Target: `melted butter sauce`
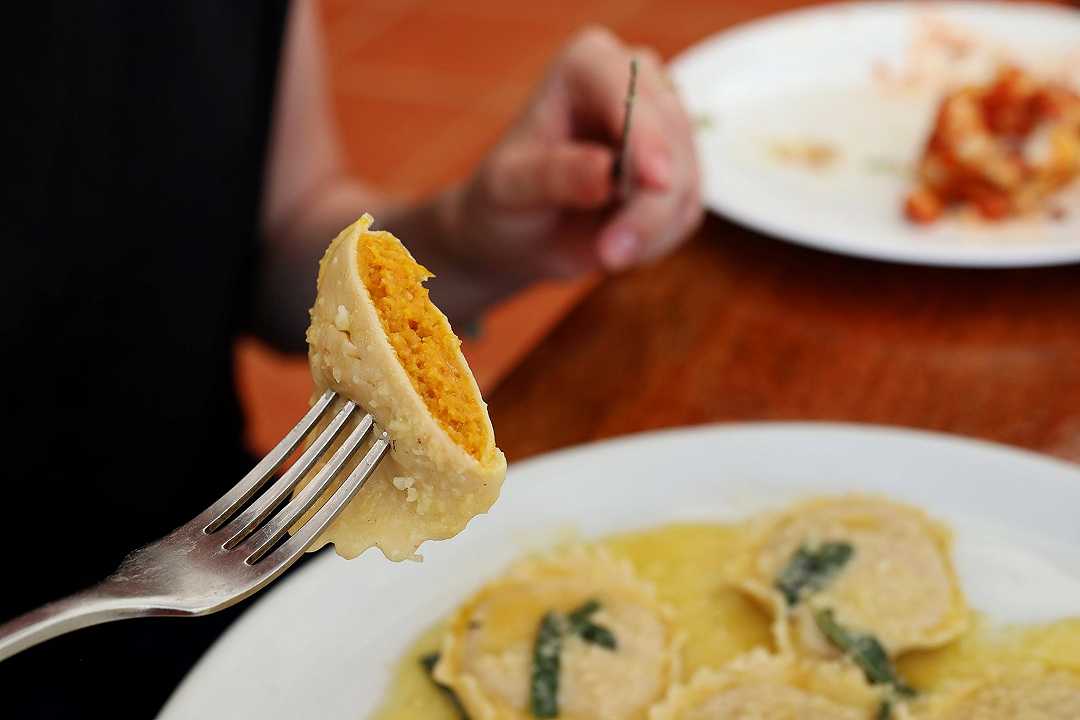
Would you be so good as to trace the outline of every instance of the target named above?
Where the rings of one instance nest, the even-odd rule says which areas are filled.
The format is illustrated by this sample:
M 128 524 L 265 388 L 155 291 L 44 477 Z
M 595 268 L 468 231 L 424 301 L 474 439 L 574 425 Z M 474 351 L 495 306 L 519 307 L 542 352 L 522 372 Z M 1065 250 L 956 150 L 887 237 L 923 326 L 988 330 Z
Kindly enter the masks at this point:
M 730 560 L 740 554 L 744 537 L 739 525 L 675 525 L 611 537 L 599 543 L 632 563 L 640 577 L 653 583 L 661 600 L 674 610 L 676 622 L 685 634 L 682 676 L 688 679 L 700 666 L 716 667 L 757 646 L 772 647 L 768 617 L 734 588 Z M 1022 667 L 1035 662 L 1080 673 L 1080 615 L 1074 618 L 1031 627 L 996 627 L 984 618 L 976 617 L 969 632 L 960 640 L 940 650 L 913 652 L 898 660 L 898 668 L 913 686 L 930 693 L 949 681 L 976 677 L 992 668 Z M 441 623 L 421 636 L 402 658 L 384 704 L 374 715 L 372 720 L 459 720 L 454 710 L 420 666 L 419 657 L 439 648 L 444 627 Z

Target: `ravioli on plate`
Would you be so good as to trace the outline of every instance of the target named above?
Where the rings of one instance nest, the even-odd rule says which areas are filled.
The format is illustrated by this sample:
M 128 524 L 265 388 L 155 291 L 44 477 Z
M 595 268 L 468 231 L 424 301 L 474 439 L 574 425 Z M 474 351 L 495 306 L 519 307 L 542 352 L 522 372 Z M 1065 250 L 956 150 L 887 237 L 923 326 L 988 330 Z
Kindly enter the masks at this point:
M 910 650 L 938 647 L 958 638 L 968 627 L 970 613 L 950 557 L 950 532 L 917 508 L 871 496 L 853 495 L 814 499 L 754 522 L 751 532 L 750 549 L 743 562 L 739 587 L 759 602 L 771 615 L 777 647 L 827 658 L 839 654 L 836 629 L 875 639 L 890 658 Z
M 514 720 L 538 717 L 556 717 L 568 720 L 603 718 L 610 720 L 644 720 L 650 707 L 664 696 L 678 676 L 678 634 L 668 610 L 657 602 L 655 588 L 636 577 L 630 565 L 599 549 L 580 549 L 529 559 L 516 565 L 504 576 L 479 590 L 455 615 L 446 634 L 433 679 L 453 692 L 472 720 Z
M 688 684 L 674 688 L 667 699 L 650 713 L 650 720 L 729 720 L 735 718 L 779 720 L 876 720 L 887 700 L 881 691 L 870 687 L 857 669 L 850 665 L 785 655 L 774 655 L 760 649 L 733 661 L 719 670 L 701 669 Z

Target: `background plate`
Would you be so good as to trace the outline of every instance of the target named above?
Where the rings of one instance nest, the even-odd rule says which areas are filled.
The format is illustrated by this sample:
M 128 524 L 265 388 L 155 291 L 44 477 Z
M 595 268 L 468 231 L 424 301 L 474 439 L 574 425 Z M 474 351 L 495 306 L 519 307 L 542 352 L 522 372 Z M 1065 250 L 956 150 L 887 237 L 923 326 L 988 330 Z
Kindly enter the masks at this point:
M 1080 83 L 1080 12 L 1063 7 L 985 3 L 909 3 L 842 4 L 789 13 L 744 25 L 696 45 L 672 61 L 672 74 L 693 115 L 703 124 L 697 138 L 703 173 L 705 203 L 710 209 L 767 234 L 809 246 L 857 256 L 922 264 L 968 266 L 1027 266 L 1080 261 L 1080 181 L 1065 189 L 1056 205 L 1065 210 L 1065 219 L 1032 218 L 991 225 L 954 217 L 928 227 L 913 226 L 901 216 L 901 203 L 910 183 L 908 169 L 918 157 L 944 87 L 990 77 L 1000 58 L 1018 59 L 1025 66 Z M 777 159 L 776 147 L 811 141 L 837 150 L 835 162 L 817 171 Z M 935 31 L 975 38 L 975 49 L 963 58 L 947 60 L 940 48 L 909 54 L 914 42 Z

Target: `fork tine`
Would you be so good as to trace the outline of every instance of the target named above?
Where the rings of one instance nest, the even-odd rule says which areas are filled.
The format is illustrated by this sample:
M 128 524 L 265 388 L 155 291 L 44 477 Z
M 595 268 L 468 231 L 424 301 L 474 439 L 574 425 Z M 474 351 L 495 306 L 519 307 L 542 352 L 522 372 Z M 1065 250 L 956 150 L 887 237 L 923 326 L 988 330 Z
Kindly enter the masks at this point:
M 358 425 L 314 478 L 283 508 L 251 537 L 241 552 L 249 548 L 256 548 L 245 558 L 248 563 L 255 563 L 279 540 L 324 493 L 356 451 L 373 426 L 374 418 L 368 413 L 360 421 Z
M 198 520 L 206 533 L 211 533 L 223 526 L 236 511 L 241 506 L 268 480 L 281 464 L 296 448 L 305 435 L 315 426 L 336 398 L 336 393 L 328 389 L 302 418 L 264 458 L 239 482 L 200 516 Z
M 388 434 L 384 432 L 374 442 L 362 460 L 326 503 L 304 524 L 300 530 L 277 549 L 267 555 L 257 567 L 262 567 L 264 563 L 273 568 L 288 566 L 313 543 L 322 532 L 339 514 L 365 483 L 391 446 Z
M 303 476 L 313 465 L 340 433 L 345 424 L 358 407 L 350 401 L 345 403 L 325 430 L 316 437 L 291 467 L 249 507 L 224 529 L 230 538 L 221 546 L 227 550 L 232 549 L 254 531 L 277 506 L 281 504 Z

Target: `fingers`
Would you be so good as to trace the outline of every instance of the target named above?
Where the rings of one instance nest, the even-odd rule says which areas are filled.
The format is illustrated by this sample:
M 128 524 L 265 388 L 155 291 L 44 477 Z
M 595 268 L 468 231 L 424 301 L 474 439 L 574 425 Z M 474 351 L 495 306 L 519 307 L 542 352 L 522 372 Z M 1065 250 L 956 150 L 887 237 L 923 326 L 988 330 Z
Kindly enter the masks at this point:
M 697 227 L 702 217 L 700 204 L 690 195 L 648 192 L 636 195 L 629 203 L 619 210 L 603 230 L 598 241 L 597 251 L 602 265 L 609 271 L 619 271 L 664 255 L 671 250 Z
M 671 179 L 673 145 L 683 144 L 688 147 L 692 126 L 657 53 L 649 48 L 628 48 L 608 31 L 601 28 L 591 28 L 578 34 L 570 44 L 556 70 L 569 106 L 571 126 L 568 131 L 575 136 L 591 136 L 614 145 L 621 139 L 631 58 L 638 60 L 637 98 L 633 112 L 629 141 L 637 183 L 651 189 L 666 189 Z
M 575 133 L 597 135 L 613 145 L 621 135 L 630 59 L 638 58 L 637 96 L 628 141 L 635 191 L 627 203 L 616 210 L 596 241 L 595 250 L 603 266 L 614 272 L 667 253 L 699 225 L 701 218 L 700 181 L 691 123 L 659 56 L 649 48 L 628 48 L 606 30 L 593 29 L 583 32 L 570 44 L 560 67 Z
M 655 103 L 674 119 L 690 124 L 689 117 L 678 95 L 677 89 L 666 69 L 664 61 L 656 51 L 648 47 L 638 46 L 630 50 L 631 54 L 638 58 L 641 71 L 641 82 L 648 86 L 650 92 L 655 98 Z
M 649 50 L 631 50 L 608 31 L 592 29 L 579 34 L 560 54 L 519 121 L 473 175 L 462 195 L 476 236 L 484 240 L 473 250 L 494 262 L 510 263 L 532 275 L 573 275 L 600 267 L 615 272 L 659 256 L 673 248 L 695 228 L 701 217 L 700 184 L 690 123 L 656 53 Z M 631 57 L 638 57 L 637 96 L 628 138 L 629 164 L 633 189 L 628 200 L 615 200 L 612 173 L 615 152 L 622 134 Z
M 669 117 L 662 126 L 668 128 L 673 141 L 670 145 L 669 182 L 661 189 L 643 186 L 633 193 L 625 205 L 619 208 L 600 236 L 598 243 L 598 252 L 604 267 L 611 271 L 618 271 L 659 257 L 669 252 L 698 227 L 703 215 L 700 193 L 700 176 L 688 127 L 681 136 L 679 126 Z
M 649 191 L 670 191 L 676 178 L 677 149 L 668 135 L 666 124 L 663 116 L 656 108 L 649 105 L 647 97 L 640 97 L 634 111 L 630 132 L 627 140 L 628 146 L 629 164 L 635 187 Z
M 559 68 L 570 111 L 571 121 L 570 133 L 575 136 L 595 136 L 614 148 L 621 140 L 626 109 L 625 102 L 630 75 L 631 54 L 608 30 L 596 28 L 583 31 L 571 43 Z M 631 160 L 636 183 L 652 189 L 666 189 L 671 180 L 671 143 L 665 136 L 663 116 L 652 103 L 657 84 L 654 77 L 642 77 L 655 74 L 650 61 L 648 69 L 639 68 L 638 95 L 633 112 L 630 132 Z
M 661 135 L 666 142 L 667 181 L 662 184 L 639 182 L 637 190 L 617 212 L 600 237 L 598 251 L 602 262 L 609 271 L 618 271 L 659 257 L 671 251 L 697 228 L 703 216 L 700 192 L 700 177 L 690 124 L 675 96 L 666 86 L 659 87 L 660 76 L 655 73 L 643 74 L 643 81 L 656 84 L 648 97 L 656 102 L 647 112 L 643 112 L 643 131 L 632 139 L 633 153 L 642 158 L 635 163 L 637 177 L 643 178 L 656 173 L 656 168 L 645 165 L 650 161 L 649 150 L 654 135 Z
M 629 78 L 629 57 L 625 48 L 611 32 L 602 28 L 590 28 L 577 34 L 569 44 L 555 70 L 568 101 L 572 119 L 579 130 L 598 135 L 609 142 L 620 138 L 623 121 L 624 101 Z
M 681 193 L 640 193 L 618 211 L 602 232 L 598 241 L 598 252 L 602 265 L 610 271 L 618 271 L 659 258 L 672 250 L 699 227 L 703 218 L 703 209 L 696 189 Z
M 653 50 L 635 51 L 639 61 L 639 79 L 643 100 L 649 103 L 651 113 L 642 113 L 650 133 L 660 133 L 665 140 L 670 158 L 670 181 L 661 193 L 643 182 L 641 190 L 613 220 L 601 237 L 601 257 L 609 269 L 616 270 L 640 262 L 649 261 L 669 252 L 699 226 L 703 215 L 701 202 L 700 175 L 694 143 L 692 124 L 659 57 Z M 607 238 L 624 237 L 627 232 L 638 235 L 639 245 L 625 254 L 605 253 L 604 242 L 612 243 L 611 247 L 634 248 L 629 243 L 621 245 Z M 647 137 L 637 137 L 634 149 L 648 141 Z
M 650 189 L 664 190 L 669 187 L 672 177 L 672 141 L 667 135 L 666 118 L 651 102 L 650 93 L 640 92 L 634 108 L 628 141 L 632 170 L 636 184 Z M 599 92 L 586 89 L 587 85 L 575 85 L 581 93 L 570 102 L 582 104 L 573 106 L 578 127 L 571 132 L 575 136 L 597 136 L 615 152 L 621 139 L 629 58 L 626 54 L 622 53 L 616 66 L 619 72 L 612 75 L 619 80 L 608 79 L 606 87 L 609 98 L 601 101 Z M 604 71 L 597 67 L 598 63 L 576 73 L 580 80 L 586 77 L 598 83 L 604 82 Z M 599 132 L 594 125 L 598 120 L 604 124 Z
M 609 148 L 593 143 L 582 142 L 551 145 L 535 142 L 521 142 L 511 144 L 496 155 L 487 173 L 488 192 L 498 206 L 510 210 L 533 210 L 554 207 L 577 209 L 596 209 L 607 203 L 612 191 L 611 169 L 614 158 Z

